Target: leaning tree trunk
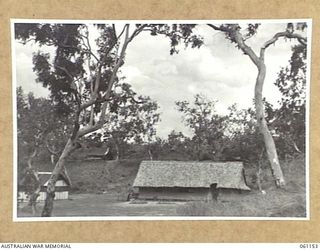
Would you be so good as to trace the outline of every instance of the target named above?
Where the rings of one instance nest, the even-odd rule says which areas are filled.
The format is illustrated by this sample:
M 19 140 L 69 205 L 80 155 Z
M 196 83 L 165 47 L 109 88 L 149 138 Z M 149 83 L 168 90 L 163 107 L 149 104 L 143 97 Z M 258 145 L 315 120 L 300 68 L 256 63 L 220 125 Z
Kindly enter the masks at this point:
M 48 182 L 46 196 L 45 204 L 42 213 L 41 217 L 49 217 L 52 215 L 53 207 L 53 201 L 55 197 L 55 185 L 57 181 L 59 176 L 63 171 L 65 167 L 65 163 L 66 159 L 70 154 L 73 151 L 77 148 L 77 144 L 75 140 L 69 139 L 67 143 L 53 170 L 52 174 Z
M 262 94 L 263 86 L 266 74 L 266 67 L 264 63 L 263 59 L 260 58 L 260 62 L 258 66 L 257 64 L 258 70 L 258 74 L 255 87 L 255 101 L 256 115 L 259 131 L 263 136 L 266 150 L 269 162 L 271 167 L 272 173 L 275 179 L 276 185 L 278 187 L 284 186 L 285 182 L 282 170 L 280 166 L 278 156 L 273 138 L 268 128 L 267 123 L 265 119 L 264 108 Z
M 31 205 L 32 210 L 32 214 L 35 215 L 36 215 L 37 211 L 36 204 L 37 200 L 40 195 L 41 188 L 40 181 L 38 175 L 37 171 L 36 173 L 35 171 L 34 176 L 35 177 L 37 184 L 36 188 L 32 193 L 31 195 L 30 193 L 29 202 L 30 207 Z
M 41 186 L 37 170 L 32 166 L 32 162 L 33 158 L 37 155 L 37 149 L 35 149 L 35 150 L 31 156 L 29 158 L 27 163 L 28 165 L 28 169 L 29 173 L 33 176 L 35 183 L 35 189 L 30 192 L 29 198 L 29 202 L 28 202 L 32 209 L 32 214 L 35 215 L 37 211 L 36 206 L 36 202 L 38 197 L 40 196 Z
M 47 195 L 42 213 L 43 218 L 51 216 L 53 208 L 53 203 L 55 195 L 55 185 L 60 174 L 64 175 L 69 179 L 66 172 L 65 165 L 66 158 L 75 150 L 80 147 L 81 147 L 77 141 L 81 137 L 101 129 L 105 122 L 106 118 L 106 111 L 108 106 L 109 100 L 113 85 L 116 79 L 117 72 L 123 63 L 123 61 L 127 47 L 134 37 L 139 34 L 146 25 L 142 25 L 135 30 L 131 36 L 129 36 L 129 24 L 126 24 L 123 29 L 122 33 L 117 37 L 114 29 L 114 34 L 116 38 L 116 42 L 112 43 L 107 49 L 104 56 L 100 61 L 103 62 L 115 46 L 123 33 L 125 34 L 124 41 L 120 53 L 117 58 L 115 65 L 113 67 L 111 75 L 107 83 L 107 88 L 102 96 L 103 102 L 98 101 L 100 84 L 105 84 L 105 82 L 101 80 L 101 76 L 103 64 L 99 63 L 96 69 L 96 77 L 94 81 L 94 85 L 92 85 L 90 98 L 86 103 L 81 103 L 81 95 L 77 92 L 77 88 L 71 88 L 78 106 L 75 116 L 75 120 L 74 129 L 71 136 L 66 144 L 64 149 L 57 162 L 48 183 L 47 190 Z M 96 103 L 101 103 L 100 117 L 96 123 L 93 120 L 94 116 L 90 116 L 91 122 L 80 129 L 80 113 Z M 66 69 L 59 67 L 70 76 L 73 86 L 75 80 Z M 118 48 L 115 54 L 118 54 Z M 90 51 L 92 55 L 91 49 Z

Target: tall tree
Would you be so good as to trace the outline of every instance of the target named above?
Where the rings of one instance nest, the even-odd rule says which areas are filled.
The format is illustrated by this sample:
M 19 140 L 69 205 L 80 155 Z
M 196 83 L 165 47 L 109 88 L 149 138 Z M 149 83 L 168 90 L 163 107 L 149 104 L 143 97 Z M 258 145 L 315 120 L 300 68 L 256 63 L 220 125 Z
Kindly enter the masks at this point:
M 35 54 L 33 60 L 34 70 L 37 75 L 37 81 L 50 90 L 51 96 L 57 104 L 65 108 L 64 112 L 73 113 L 73 129 L 63 150 L 56 164 L 48 184 L 45 205 L 41 216 L 51 216 L 53 208 L 53 202 L 55 195 L 55 184 L 60 174 L 66 171 L 65 164 L 66 158 L 82 145 L 78 142 L 81 138 L 102 128 L 107 119 L 106 115 L 112 96 L 114 85 L 119 80 L 117 76 L 119 68 L 123 65 L 127 48 L 130 42 L 143 31 L 150 32 L 151 35 L 163 35 L 171 39 L 171 53 L 173 53 L 176 44 L 180 41 L 198 48 L 201 44 L 201 39 L 191 33 L 191 29 L 194 25 L 139 24 L 131 25 L 102 24 L 92 25 L 79 24 L 29 23 L 15 23 L 15 38 L 25 44 L 31 42 L 35 43 L 48 52 L 40 51 Z M 100 33 L 96 37 L 92 37 L 92 32 L 93 28 Z
M 274 178 L 277 186 L 280 187 L 285 185 L 285 180 L 281 169 L 275 144 L 267 125 L 264 112 L 263 97 L 263 87 L 266 74 L 265 53 L 266 49 L 280 38 L 295 39 L 303 46 L 307 46 L 307 39 L 296 32 L 296 30 L 302 30 L 306 28 L 306 23 L 298 23 L 295 27 L 292 23 L 288 23 L 286 30 L 274 34 L 272 38 L 268 40 L 262 45 L 258 54 L 256 54 L 252 48 L 247 44 L 247 40 L 255 34 L 256 34 L 259 24 L 249 24 L 247 28 L 243 31 L 240 25 L 236 24 L 224 24 L 220 25 L 208 24 L 213 30 L 223 32 L 228 40 L 235 44 L 246 55 L 247 55 L 258 69 L 258 73 L 255 85 L 255 90 L 254 94 L 255 98 L 255 102 L 256 116 L 260 133 L 263 135 L 266 150 Z
M 187 101 L 180 101 L 176 102 L 179 111 L 183 113 L 183 118 L 187 126 L 191 128 L 194 134 L 193 139 L 193 145 L 197 145 L 195 149 L 198 160 L 202 159 L 202 154 L 207 154 L 209 158 L 214 159 L 218 159 L 220 155 L 223 142 L 224 130 L 224 117 L 217 114 L 215 107 L 216 101 L 208 100 L 204 95 L 197 94 L 194 98 L 193 104 L 191 104 Z
M 99 36 L 94 40 L 89 34 L 92 27 L 82 24 L 31 24 L 15 24 L 15 38 L 25 43 L 32 41 L 46 49 L 48 46 L 52 48 L 50 52 L 39 52 L 35 54 L 33 59 L 34 69 L 37 75 L 37 81 L 41 83 L 50 90 L 51 96 L 57 104 L 65 104 L 66 112 L 74 113 L 73 129 L 63 150 L 55 166 L 48 183 L 46 201 L 42 212 L 42 216 L 51 216 L 53 208 L 53 202 L 55 195 L 55 185 L 59 175 L 65 172 L 65 162 L 67 157 L 74 151 L 80 147 L 79 139 L 103 127 L 106 119 L 106 114 L 113 89 L 114 84 L 118 82 L 117 73 L 120 67 L 123 65 L 126 51 L 128 44 L 148 25 L 136 25 L 132 27 L 128 24 L 120 26 L 103 24 L 94 26 L 99 32 Z

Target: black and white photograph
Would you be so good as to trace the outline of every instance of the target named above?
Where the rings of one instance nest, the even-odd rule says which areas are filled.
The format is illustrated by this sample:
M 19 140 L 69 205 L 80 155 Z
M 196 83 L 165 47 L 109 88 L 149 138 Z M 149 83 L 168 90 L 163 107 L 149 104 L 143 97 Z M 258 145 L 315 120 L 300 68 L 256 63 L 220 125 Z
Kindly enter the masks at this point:
M 303 220 L 309 220 L 309 114 L 311 39 L 311 19 L 249 20 L 157 20 L 122 20 L 115 21 L 23 19 L 11 19 L 12 40 L 14 165 L 13 221 L 66 220 Z

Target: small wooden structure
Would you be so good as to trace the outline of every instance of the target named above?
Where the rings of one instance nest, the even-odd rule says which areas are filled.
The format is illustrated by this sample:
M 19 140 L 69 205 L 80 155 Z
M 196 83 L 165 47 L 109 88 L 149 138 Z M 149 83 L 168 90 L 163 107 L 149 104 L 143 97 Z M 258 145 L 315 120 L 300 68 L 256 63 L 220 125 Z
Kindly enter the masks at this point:
M 59 175 L 58 179 L 55 186 L 55 200 L 65 200 L 69 198 L 70 183 L 69 182 L 63 175 Z M 52 173 L 50 172 L 38 172 L 38 174 L 41 186 L 41 190 L 38 197 L 37 201 L 44 201 L 46 198 L 46 190 L 48 182 Z M 18 187 L 18 200 L 23 202 L 28 201 L 27 188 L 25 185 L 20 184 Z
M 223 200 L 238 194 L 243 191 L 249 191 L 250 189 L 245 182 L 243 171 L 243 166 L 241 162 L 194 162 L 172 161 L 142 161 L 139 170 L 133 185 L 133 188 L 137 190 L 139 199 L 152 200 L 215 200 L 219 199 Z

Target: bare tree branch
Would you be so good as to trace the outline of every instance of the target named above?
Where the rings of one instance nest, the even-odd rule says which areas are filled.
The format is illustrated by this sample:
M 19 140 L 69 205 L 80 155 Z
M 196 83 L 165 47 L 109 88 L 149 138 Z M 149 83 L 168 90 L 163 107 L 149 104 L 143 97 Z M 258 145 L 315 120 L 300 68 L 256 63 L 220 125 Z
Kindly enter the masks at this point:
M 295 33 L 291 33 L 291 32 L 286 31 L 284 32 L 280 32 L 275 34 L 271 39 L 266 42 L 265 43 L 262 47 L 264 49 L 265 49 L 270 46 L 270 45 L 274 43 L 281 37 L 285 37 L 291 39 L 297 39 L 301 44 L 306 45 L 307 41 L 307 38 L 303 37 L 300 35 Z
M 207 25 L 215 30 L 229 33 L 230 31 L 231 30 L 226 27 L 224 26 L 219 25 L 221 26 L 217 26 L 212 24 L 207 24 Z
M 101 78 L 101 72 L 102 66 L 99 66 L 97 70 L 95 82 L 94 87 L 93 86 L 92 82 L 91 85 L 91 98 L 86 102 L 80 105 L 79 110 L 81 111 L 95 104 L 97 100 L 98 96 L 98 92 Z
M 124 32 L 126 28 L 127 24 L 123 26 L 123 27 L 119 35 L 117 37 L 116 32 L 115 25 L 113 24 L 114 33 L 117 41 L 118 41 L 120 37 L 121 37 Z
M 291 39 L 296 39 L 302 44 L 306 46 L 307 42 L 307 38 L 301 36 L 301 35 L 294 33 L 288 32 L 290 31 L 287 31 L 283 32 L 279 32 L 274 35 L 270 40 L 266 41 L 262 47 L 261 46 L 260 54 L 260 58 L 262 58 L 263 60 L 264 56 L 265 50 L 271 45 L 275 43 L 280 37 L 283 37 Z
M 125 52 L 129 42 L 130 42 L 129 37 L 129 25 L 126 25 L 126 34 L 123 46 L 122 47 L 119 57 L 116 64 L 113 69 L 112 74 L 110 78 L 108 83 L 108 87 L 105 94 L 102 99 L 105 100 L 102 104 L 101 112 L 99 121 L 96 124 L 87 126 L 79 130 L 78 134 L 76 136 L 81 137 L 94 131 L 101 128 L 105 122 L 106 111 L 107 109 L 108 103 L 106 100 L 109 99 L 111 92 L 115 79 L 115 77 L 122 63 L 122 61 L 125 55 Z
M 143 25 L 142 25 L 133 32 L 133 33 L 130 37 L 128 42 L 131 42 L 135 36 L 136 37 L 139 33 L 142 33 L 140 32 L 144 30 L 143 29 L 149 25 L 145 24 Z
M 107 110 L 108 102 L 104 102 L 102 105 L 101 110 L 101 112 L 99 120 L 96 124 L 92 125 L 89 124 L 89 125 L 82 128 L 78 131 L 77 137 L 79 138 L 85 135 L 95 131 L 99 129 L 103 126 L 105 122 L 106 110 Z
M 96 59 L 98 63 L 101 63 L 97 56 L 92 52 L 92 50 L 89 38 L 89 31 L 87 26 L 85 26 L 86 28 L 85 33 L 86 31 L 86 35 L 84 35 L 80 34 L 80 37 L 83 43 L 83 44 L 86 48 L 86 50 L 81 50 L 85 53 L 87 53 L 91 55 Z M 85 39 L 86 41 L 83 40 Z
M 221 31 L 228 34 L 229 36 L 233 38 L 239 47 L 244 53 L 248 55 L 255 65 L 258 66 L 260 62 L 259 59 L 259 58 L 256 54 L 251 48 L 252 47 L 247 46 L 243 37 L 239 30 L 235 28 L 232 29 L 222 25 L 218 26 L 211 24 L 206 24 L 210 27 L 215 30 Z
M 130 41 L 129 38 L 129 26 L 127 23 L 126 28 L 126 34 L 125 38 L 124 43 L 121 50 L 120 55 L 116 64 L 113 69 L 112 74 L 110 78 L 108 83 L 108 87 L 106 93 L 103 98 L 104 99 L 108 99 L 110 95 L 112 87 L 113 87 L 114 81 L 117 73 L 123 61 L 124 55 L 125 57 L 125 52 Z

